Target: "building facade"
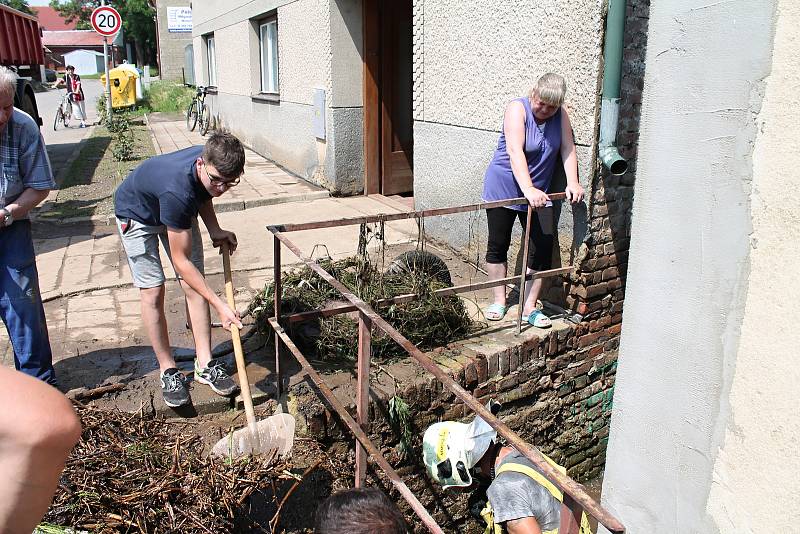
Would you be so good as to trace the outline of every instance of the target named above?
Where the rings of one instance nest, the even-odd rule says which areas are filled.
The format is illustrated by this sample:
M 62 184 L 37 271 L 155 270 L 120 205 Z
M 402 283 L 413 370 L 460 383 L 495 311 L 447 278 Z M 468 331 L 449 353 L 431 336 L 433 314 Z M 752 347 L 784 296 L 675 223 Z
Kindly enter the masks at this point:
M 156 0 L 156 7 L 157 39 L 158 45 L 159 75 L 162 80 L 170 80 L 190 83 L 194 72 L 187 72 L 192 69 L 192 65 L 186 65 L 186 48 L 192 46 L 192 2 L 188 0 Z M 199 5 L 204 2 L 194 2 Z
M 234 1 L 210 1 L 193 4 L 194 29 L 195 79 L 197 84 L 213 86 L 214 90 L 207 100 L 218 122 L 231 130 L 257 151 L 305 179 L 341 194 L 355 194 L 363 191 L 362 84 L 362 5 L 358 0 Z

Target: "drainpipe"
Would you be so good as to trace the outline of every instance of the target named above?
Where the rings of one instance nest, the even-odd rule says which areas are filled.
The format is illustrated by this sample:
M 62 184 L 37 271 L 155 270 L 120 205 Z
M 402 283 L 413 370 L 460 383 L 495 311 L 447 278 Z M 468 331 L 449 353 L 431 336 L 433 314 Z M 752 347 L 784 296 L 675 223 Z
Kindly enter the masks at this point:
M 626 0 L 609 0 L 607 13 L 604 49 L 604 68 L 602 94 L 600 126 L 599 158 L 612 175 L 622 175 L 627 171 L 628 165 L 626 160 L 620 155 L 616 145 L 616 139 L 619 115 L 620 92 L 626 7 Z

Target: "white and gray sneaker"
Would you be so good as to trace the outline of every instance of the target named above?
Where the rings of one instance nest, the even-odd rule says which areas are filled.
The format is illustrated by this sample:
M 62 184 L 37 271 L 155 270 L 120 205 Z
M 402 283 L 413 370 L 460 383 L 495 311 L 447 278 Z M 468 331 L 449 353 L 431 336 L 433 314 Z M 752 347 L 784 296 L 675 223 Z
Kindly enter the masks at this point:
M 179 407 L 190 403 L 191 400 L 188 389 L 186 376 L 177 368 L 170 368 L 161 373 L 161 380 L 162 394 L 166 405 L 170 407 Z
M 199 368 L 199 362 L 195 359 L 195 381 L 208 385 L 216 393 L 223 396 L 230 396 L 239 392 L 239 387 L 233 379 L 228 374 L 222 361 L 218 360 L 212 359 L 206 367 L 202 369 Z

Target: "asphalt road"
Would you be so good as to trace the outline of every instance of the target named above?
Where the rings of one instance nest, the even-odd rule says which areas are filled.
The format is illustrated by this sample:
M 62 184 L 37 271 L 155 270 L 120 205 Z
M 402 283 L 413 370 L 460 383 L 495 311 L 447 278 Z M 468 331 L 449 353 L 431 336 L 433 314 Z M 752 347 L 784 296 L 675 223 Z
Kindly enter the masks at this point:
M 73 119 L 67 128 L 60 126 L 58 130 L 54 132 L 53 125 L 55 114 L 63 94 L 63 89 L 55 89 L 35 94 L 39 113 L 44 123 L 41 129 L 48 151 L 53 169 L 54 175 L 58 176 L 61 169 L 77 147 L 79 142 L 87 135 L 88 129 L 79 128 L 79 121 Z M 102 87 L 99 80 L 83 80 L 83 86 L 86 99 L 85 105 L 87 114 L 87 125 L 92 125 L 97 121 L 96 102 L 97 98 L 102 92 Z

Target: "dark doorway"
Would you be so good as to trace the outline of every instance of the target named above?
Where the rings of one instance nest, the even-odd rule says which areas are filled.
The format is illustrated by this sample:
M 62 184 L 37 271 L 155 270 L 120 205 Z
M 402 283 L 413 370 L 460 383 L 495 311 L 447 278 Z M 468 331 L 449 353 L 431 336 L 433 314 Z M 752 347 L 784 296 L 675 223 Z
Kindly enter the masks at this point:
M 412 0 L 394 0 L 387 2 L 376 0 L 364 0 L 364 122 L 365 193 L 380 193 L 386 195 L 413 193 L 413 119 L 412 115 L 413 93 L 413 21 Z

